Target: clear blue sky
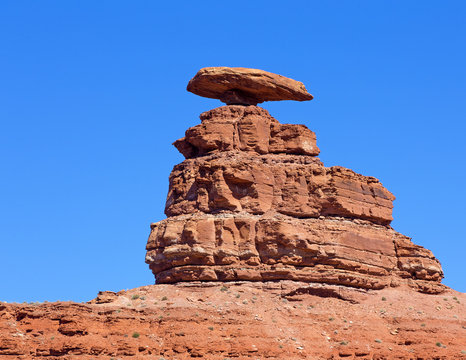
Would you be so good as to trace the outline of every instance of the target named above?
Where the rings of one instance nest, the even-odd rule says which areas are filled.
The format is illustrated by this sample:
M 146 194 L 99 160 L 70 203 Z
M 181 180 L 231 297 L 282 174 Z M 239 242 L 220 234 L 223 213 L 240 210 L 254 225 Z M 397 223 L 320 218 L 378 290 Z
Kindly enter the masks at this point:
M 199 123 L 198 114 L 222 104 L 218 101 L 199 97 L 185 91 L 188 80 L 203 66 L 240 66 L 264 69 L 303 81 L 315 98 L 312 102 L 269 102 L 263 105 L 282 123 L 303 123 L 316 132 L 322 160 L 327 166 L 340 165 L 377 178 L 396 196 L 393 228 L 412 237 L 414 242 L 432 250 L 442 263 L 445 274 L 444 284 L 466 292 L 465 260 L 466 96 L 466 1 L 458 1 L 204 1 L 176 1 L 161 5 L 161 1 L 74 0 L 62 1 L 3 0 L 0 5 L 0 301 L 89 300 L 100 290 L 119 290 L 153 283 L 153 277 L 143 260 L 150 222 L 162 220 L 171 167 L 184 159 L 170 143 L 183 136 L 185 129 Z

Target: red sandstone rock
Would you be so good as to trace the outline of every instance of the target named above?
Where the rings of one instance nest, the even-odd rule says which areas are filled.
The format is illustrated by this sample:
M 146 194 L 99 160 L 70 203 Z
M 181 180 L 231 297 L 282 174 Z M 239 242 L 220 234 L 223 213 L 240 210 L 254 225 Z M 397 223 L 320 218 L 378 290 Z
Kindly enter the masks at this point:
M 187 90 L 197 95 L 210 98 L 219 99 L 227 104 L 255 105 L 267 101 L 292 100 L 301 101 L 312 100 L 313 96 L 309 94 L 302 83 L 286 77 L 261 70 L 244 68 L 218 67 L 208 67 L 200 70 L 189 82 Z
M 377 179 L 360 175 L 341 167 L 325 168 L 317 158 L 305 156 L 269 154 L 252 156 L 244 152 L 226 152 L 187 160 L 174 168 L 170 177 L 170 183 L 166 206 L 166 216 L 173 216 L 200 211 L 206 213 L 222 211 L 246 211 L 253 214 L 262 214 L 270 210 L 301 218 L 324 216 L 341 216 L 352 218 L 366 219 L 379 224 L 389 224 L 392 219 L 393 195 L 383 187 Z
M 174 144 L 181 153 L 187 158 L 201 156 L 212 152 L 238 150 L 247 152 L 252 151 L 262 154 L 273 153 L 301 154 L 314 156 L 319 154 L 319 149 L 316 144 L 315 134 L 303 125 L 281 124 L 264 109 L 256 106 L 232 106 L 220 107 L 206 112 L 200 115 L 202 123 L 187 130 L 184 138 L 177 140 Z
M 353 289 L 348 287 L 322 284 L 310 284 L 294 281 L 270 282 L 196 282 L 148 286 L 119 292 L 112 302 L 100 304 L 58 303 L 24 304 L 0 304 L 0 359 L 70 360 L 149 359 L 185 359 L 200 358 L 208 360 L 227 359 L 405 359 L 464 359 L 466 336 L 466 295 L 448 289 L 441 295 L 421 294 L 403 286 L 374 291 Z
M 299 219 L 274 213 L 258 216 L 242 213 L 237 214 L 224 213 L 215 215 L 192 215 L 173 217 L 153 225 L 147 245 L 146 261 L 154 273 L 157 283 L 172 283 L 182 281 L 235 281 L 239 280 L 256 281 L 287 280 L 344 285 L 357 288 L 378 289 L 403 282 L 424 292 L 437 293 L 444 291 L 445 287 L 438 283 L 443 277 L 441 266 L 429 251 L 412 244 L 410 239 L 385 226 L 375 225 L 368 221 L 350 221 L 338 218 Z M 432 285 L 427 287 L 426 280 Z
M 433 254 L 390 227 L 393 196 L 377 179 L 357 174 L 342 167 L 326 167 L 314 156 L 318 154 L 314 133 L 302 125 L 282 125 L 264 110 L 255 106 L 226 106 L 201 114 L 202 123 L 190 129 L 174 144 L 188 159 L 175 167 L 171 175 L 166 208 L 168 219 L 152 224 L 147 246 L 146 261 L 156 277 L 157 285 L 119 292 L 104 291 L 88 304 L 64 303 L 40 304 L 0 304 L 0 359 L 47 359 L 52 360 L 128 358 L 141 359 L 235 358 L 240 359 L 461 359 L 465 359 L 466 297 L 441 284 L 443 274 L 440 264 Z M 228 103 L 252 104 L 263 101 L 311 96 L 292 80 L 259 71 L 216 68 L 199 72 L 188 87 L 204 96 L 217 97 Z
M 201 124 L 187 130 L 184 138 L 174 144 L 188 158 L 172 170 L 165 212 L 169 218 L 153 225 L 147 245 L 146 261 L 155 275 L 157 283 L 171 283 L 195 281 L 273 281 L 288 280 L 341 285 L 354 288 L 377 289 L 404 284 L 424 293 L 440 293 L 446 289 L 440 282 L 443 276 L 440 264 L 429 251 L 412 243 L 409 239 L 390 228 L 394 196 L 375 178 L 364 176 L 339 166 L 327 168 L 314 156 L 318 154 L 314 133 L 301 125 L 282 125 L 264 110 L 256 106 L 224 106 L 201 114 Z

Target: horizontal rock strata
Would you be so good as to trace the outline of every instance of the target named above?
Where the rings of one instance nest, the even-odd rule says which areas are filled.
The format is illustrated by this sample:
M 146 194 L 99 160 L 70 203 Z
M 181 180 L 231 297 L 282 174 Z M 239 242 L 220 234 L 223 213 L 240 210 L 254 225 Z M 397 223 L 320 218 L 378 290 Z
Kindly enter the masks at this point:
M 317 158 L 306 156 L 266 154 L 252 157 L 245 152 L 229 152 L 185 160 L 174 168 L 170 177 L 170 184 L 166 207 L 167 216 L 193 213 L 197 211 L 208 213 L 225 210 L 236 211 L 245 211 L 255 214 L 262 214 L 271 210 L 300 218 L 324 216 L 338 216 L 363 219 L 367 219 L 379 224 L 388 224 L 392 221 L 393 195 L 383 187 L 377 179 L 360 175 L 348 169 L 337 167 L 326 168 Z
M 172 283 L 182 281 L 231 281 L 242 280 L 255 281 L 290 280 L 335 284 L 367 289 L 380 289 L 390 285 L 398 285 L 397 277 L 425 282 L 438 281 L 443 275 L 441 267 L 430 251 L 413 244 L 409 238 L 389 228 L 363 220 L 351 221 L 339 218 L 299 219 L 278 214 L 254 215 L 246 213 L 234 214 L 227 213 L 214 215 L 192 215 L 173 217 L 153 225 L 147 245 L 147 254 L 146 258 L 159 283 Z M 422 291 L 435 292 L 442 289 L 433 283 Z
M 171 283 L 195 281 L 272 281 L 285 280 L 338 285 L 369 290 L 376 290 L 404 283 L 420 292 L 439 293 L 445 289 L 440 282 L 443 276 L 440 264 L 430 251 L 412 243 L 409 238 L 390 228 L 394 196 L 375 178 L 361 175 L 342 167 L 325 167 L 316 156 L 319 152 L 314 133 L 303 125 L 281 124 L 265 110 L 256 106 L 229 105 L 201 113 L 201 123 L 187 130 L 185 136 L 173 143 L 187 159 L 175 167 L 171 173 L 165 212 L 169 218 L 153 225 L 147 245 L 146 260 L 159 283 Z
M 8 304 L 0 303 L 0 360 L 90 360 L 133 359 L 137 360 L 188 359 L 218 360 L 223 359 L 276 359 L 285 360 L 308 359 L 390 359 L 405 360 L 464 359 L 464 345 L 466 341 L 466 295 L 449 289 L 439 295 L 423 294 L 402 286 L 374 291 L 367 291 L 339 285 L 315 284 L 284 280 L 264 282 L 184 282 L 146 286 L 116 293 L 105 292 L 89 303 L 75 303 L 69 302 Z
M 120 292 L 102 291 L 89 303 L 60 302 L 50 303 L 0 303 L 0 359 L 94 360 L 125 359 L 309 359 L 465 359 L 466 329 L 466 296 L 441 284 L 442 268 L 432 253 L 391 228 L 393 195 L 377 180 L 341 167 L 325 167 L 318 158 L 315 134 L 303 125 L 283 125 L 258 106 L 231 106 L 218 108 L 201 114 L 202 123 L 187 130 L 185 136 L 174 144 L 186 158 L 171 174 L 166 206 L 167 219 L 152 224 L 145 258 L 156 278 L 156 284 Z M 228 103 L 254 104 L 261 101 L 291 99 L 300 100 L 312 98 L 300 83 L 270 73 L 248 69 L 211 68 L 201 70 L 187 88 L 204 96 L 217 97 Z
M 197 157 L 212 152 L 238 150 L 247 152 L 252 151 L 260 154 L 275 153 L 301 154 L 314 156 L 319 154 L 320 150 L 317 146 L 315 133 L 303 125 L 281 124 L 264 109 L 256 106 L 224 106 L 203 113 L 200 117 L 202 123 L 187 130 L 185 137 L 176 141 L 173 145 L 187 158 Z

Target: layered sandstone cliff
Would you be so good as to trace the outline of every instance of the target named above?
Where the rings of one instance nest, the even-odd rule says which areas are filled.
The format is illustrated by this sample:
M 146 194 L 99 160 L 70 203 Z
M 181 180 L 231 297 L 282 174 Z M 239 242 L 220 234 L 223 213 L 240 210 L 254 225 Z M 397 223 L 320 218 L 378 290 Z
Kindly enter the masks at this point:
M 248 281 L 293 280 L 314 283 L 336 284 L 365 289 L 380 289 L 405 283 L 421 292 L 438 293 L 444 289 L 440 282 L 443 276 L 440 264 L 430 251 L 412 243 L 409 238 L 393 230 L 390 226 L 394 197 L 376 178 L 364 176 L 342 167 L 325 167 L 317 157 L 319 153 L 315 134 L 303 125 L 281 124 L 262 108 L 248 104 L 223 106 L 200 114 L 201 123 L 187 130 L 185 136 L 173 144 L 187 159 L 175 167 L 171 174 L 165 212 L 168 218 L 151 226 L 152 230 L 148 241 L 146 261 L 155 275 L 157 283 L 174 283 L 182 281 L 225 281 L 244 280 Z

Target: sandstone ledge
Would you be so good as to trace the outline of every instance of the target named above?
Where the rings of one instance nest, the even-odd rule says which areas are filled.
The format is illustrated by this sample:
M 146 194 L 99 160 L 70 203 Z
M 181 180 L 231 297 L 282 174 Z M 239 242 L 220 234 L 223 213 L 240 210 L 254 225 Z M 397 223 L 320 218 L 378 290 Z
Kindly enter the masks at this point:
M 212 154 L 193 159 L 188 159 L 174 168 L 170 176 L 170 181 L 165 212 L 167 216 L 173 216 L 198 212 L 210 213 L 224 210 L 233 211 L 246 211 L 253 214 L 262 214 L 271 210 L 295 217 L 303 218 L 325 216 L 340 216 L 359 219 L 366 219 L 378 224 L 388 225 L 392 220 L 393 196 L 376 178 L 364 176 L 342 167 L 333 167 L 327 168 L 315 157 L 300 155 L 270 154 L 252 156 L 244 152 L 231 151 Z
M 389 228 L 361 220 L 350 221 L 340 218 L 299 219 L 275 213 L 261 215 L 221 213 L 214 215 L 203 214 L 178 216 L 153 224 L 147 245 L 146 261 L 155 275 L 157 283 L 172 283 L 180 281 L 223 281 L 246 280 L 253 281 L 292 280 L 344 285 L 357 288 L 380 289 L 389 286 L 397 286 L 402 279 L 410 279 L 409 285 L 423 292 L 440 292 L 444 289 L 440 282 L 443 276 L 442 268 L 430 251 L 413 244 L 409 238 Z
M 235 150 L 256 152 L 260 154 L 275 153 L 298 154 L 316 156 L 320 151 L 316 144 L 316 134 L 303 125 L 287 124 L 281 124 L 264 109 L 256 106 L 223 106 L 206 112 L 200 115 L 202 123 L 187 130 L 184 138 L 175 141 L 174 146 L 187 158 L 200 156 L 217 151 L 228 151 Z
M 89 304 L 66 302 L 30 304 L 0 304 L 0 359 L 66 360 L 153 359 L 185 359 L 200 358 L 208 360 L 230 359 L 362 359 L 396 359 L 405 360 L 464 359 L 463 346 L 466 341 L 464 326 L 466 322 L 466 295 L 447 288 L 442 295 L 428 295 L 413 291 L 405 286 L 374 291 L 364 291 L 346 287 L 285 281 L 267 282 L 188 282 L 147 286 L 110 294 Z

